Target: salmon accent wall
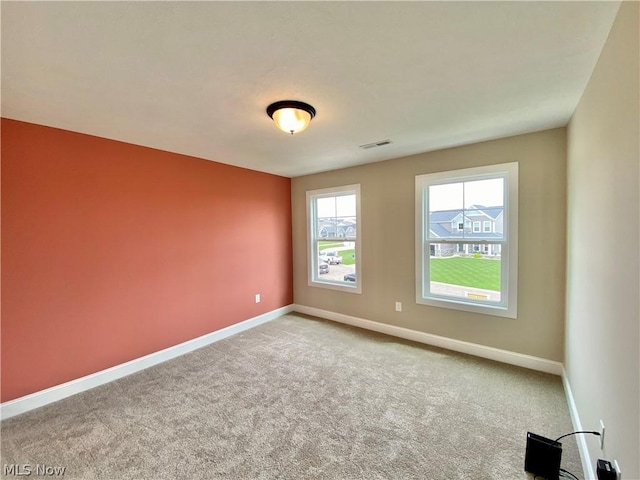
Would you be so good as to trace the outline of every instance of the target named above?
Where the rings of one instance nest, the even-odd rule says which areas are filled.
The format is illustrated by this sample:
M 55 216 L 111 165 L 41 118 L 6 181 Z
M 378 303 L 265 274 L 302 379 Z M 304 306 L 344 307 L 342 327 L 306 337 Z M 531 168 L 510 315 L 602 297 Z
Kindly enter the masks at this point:
M 2 313 L 1 334 L 2 402 L 7 401 L 132 360 L 284 306 L 293 302 L 290 179 L 168 152 L 2 118 L 2 200 Z M 255 304 L 255 293 L 261 293 L 261 303 Z

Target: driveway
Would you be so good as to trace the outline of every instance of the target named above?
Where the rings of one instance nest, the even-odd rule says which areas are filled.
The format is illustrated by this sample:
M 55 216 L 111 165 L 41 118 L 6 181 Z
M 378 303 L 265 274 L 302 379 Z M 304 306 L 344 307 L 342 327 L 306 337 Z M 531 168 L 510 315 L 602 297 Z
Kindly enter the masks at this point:
M 329 273 L 321 275 L 321 279 L 326 280 L 333 280 L 344 281 L 344 275 L 348 273 L 353 273 L 355 270 L 355 265 L 344 265 L 341 264 L 337 265 L 329 265 Z

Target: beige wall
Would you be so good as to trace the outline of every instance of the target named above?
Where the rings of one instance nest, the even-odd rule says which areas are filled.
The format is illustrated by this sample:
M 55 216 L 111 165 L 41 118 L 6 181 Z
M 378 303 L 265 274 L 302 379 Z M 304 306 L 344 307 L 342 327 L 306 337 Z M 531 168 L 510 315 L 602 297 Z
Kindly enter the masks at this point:
M 568 233 L 566 369 L 583 427 L 587 429 L 597 429 L 599 420 L 603 420 L 606 428 L 605 447 L 602 452 L 596 438 L 588 440 L 592 465 L 599 458 L 619 460 L 624 479 L 639 479 L 640 425 L 639 284 L 639 166 L 640 160 L 639 91 L 639 3 L 626 1 L 621 7 L 591 79 L 569 125 L 568 134 Z
M 292 179 L 294 278 L 294 303 L 438 335 L 558 361 L 563 359 L 564 324 L 566 165 L 566 129 L 558 129 L 513 137 Z M 415 175 L 514 161 L 519 162 L 519 286 L 518 319 L 509 319 L 421 305 L 415 303 L 414 205 Z M 308 286 L 305 192 L 309 190 L 351 184 L 361 183 L 362 295 Z M 403 302 L 403 312 L 394 311 L 395 301 Z

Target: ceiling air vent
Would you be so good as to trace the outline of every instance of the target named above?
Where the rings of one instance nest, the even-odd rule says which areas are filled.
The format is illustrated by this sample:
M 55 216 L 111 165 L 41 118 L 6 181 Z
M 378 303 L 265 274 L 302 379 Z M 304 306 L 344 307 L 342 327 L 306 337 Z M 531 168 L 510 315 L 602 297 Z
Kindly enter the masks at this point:
M 364 149 L 368 149 L 375 148 L 387 145 L 393 143 L 392 141 L 387 139 L 388 140 L 383 140 L 367 144 L 361 145 L 358 147 Z

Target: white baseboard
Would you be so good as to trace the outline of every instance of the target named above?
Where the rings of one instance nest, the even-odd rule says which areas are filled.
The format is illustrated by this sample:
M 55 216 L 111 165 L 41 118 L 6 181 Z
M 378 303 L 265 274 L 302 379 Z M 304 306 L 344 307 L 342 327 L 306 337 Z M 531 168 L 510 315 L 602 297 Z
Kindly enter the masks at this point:
M 593 469 L 585 435 L 576 435 L 576 438 L 582 463 L 583 473 L 585 480 L 594 480 L 596 477 Z M 563 367 L 562 379 L 573 426 L 574 431 L 582 431 L 583 429 L 567 375 Z
M 80 378 L 0 404 L 0 419 L 6 419 L 82 392 L 140 371 L 150 367 L 185 354 L 254 327 L 270 321 L 293 311 L 293 305 L 288 305 L 219 330 L 185 342 Z
M 293 309 L 294 311 L 354 326 L 429 345 L 472 355 L 505 363 L 561 376 L 563 372 L 563 367 L 562 363 L 532 356 L 444 337 L 368 320 L 319 309 L 302 305 L 294 304 Z

